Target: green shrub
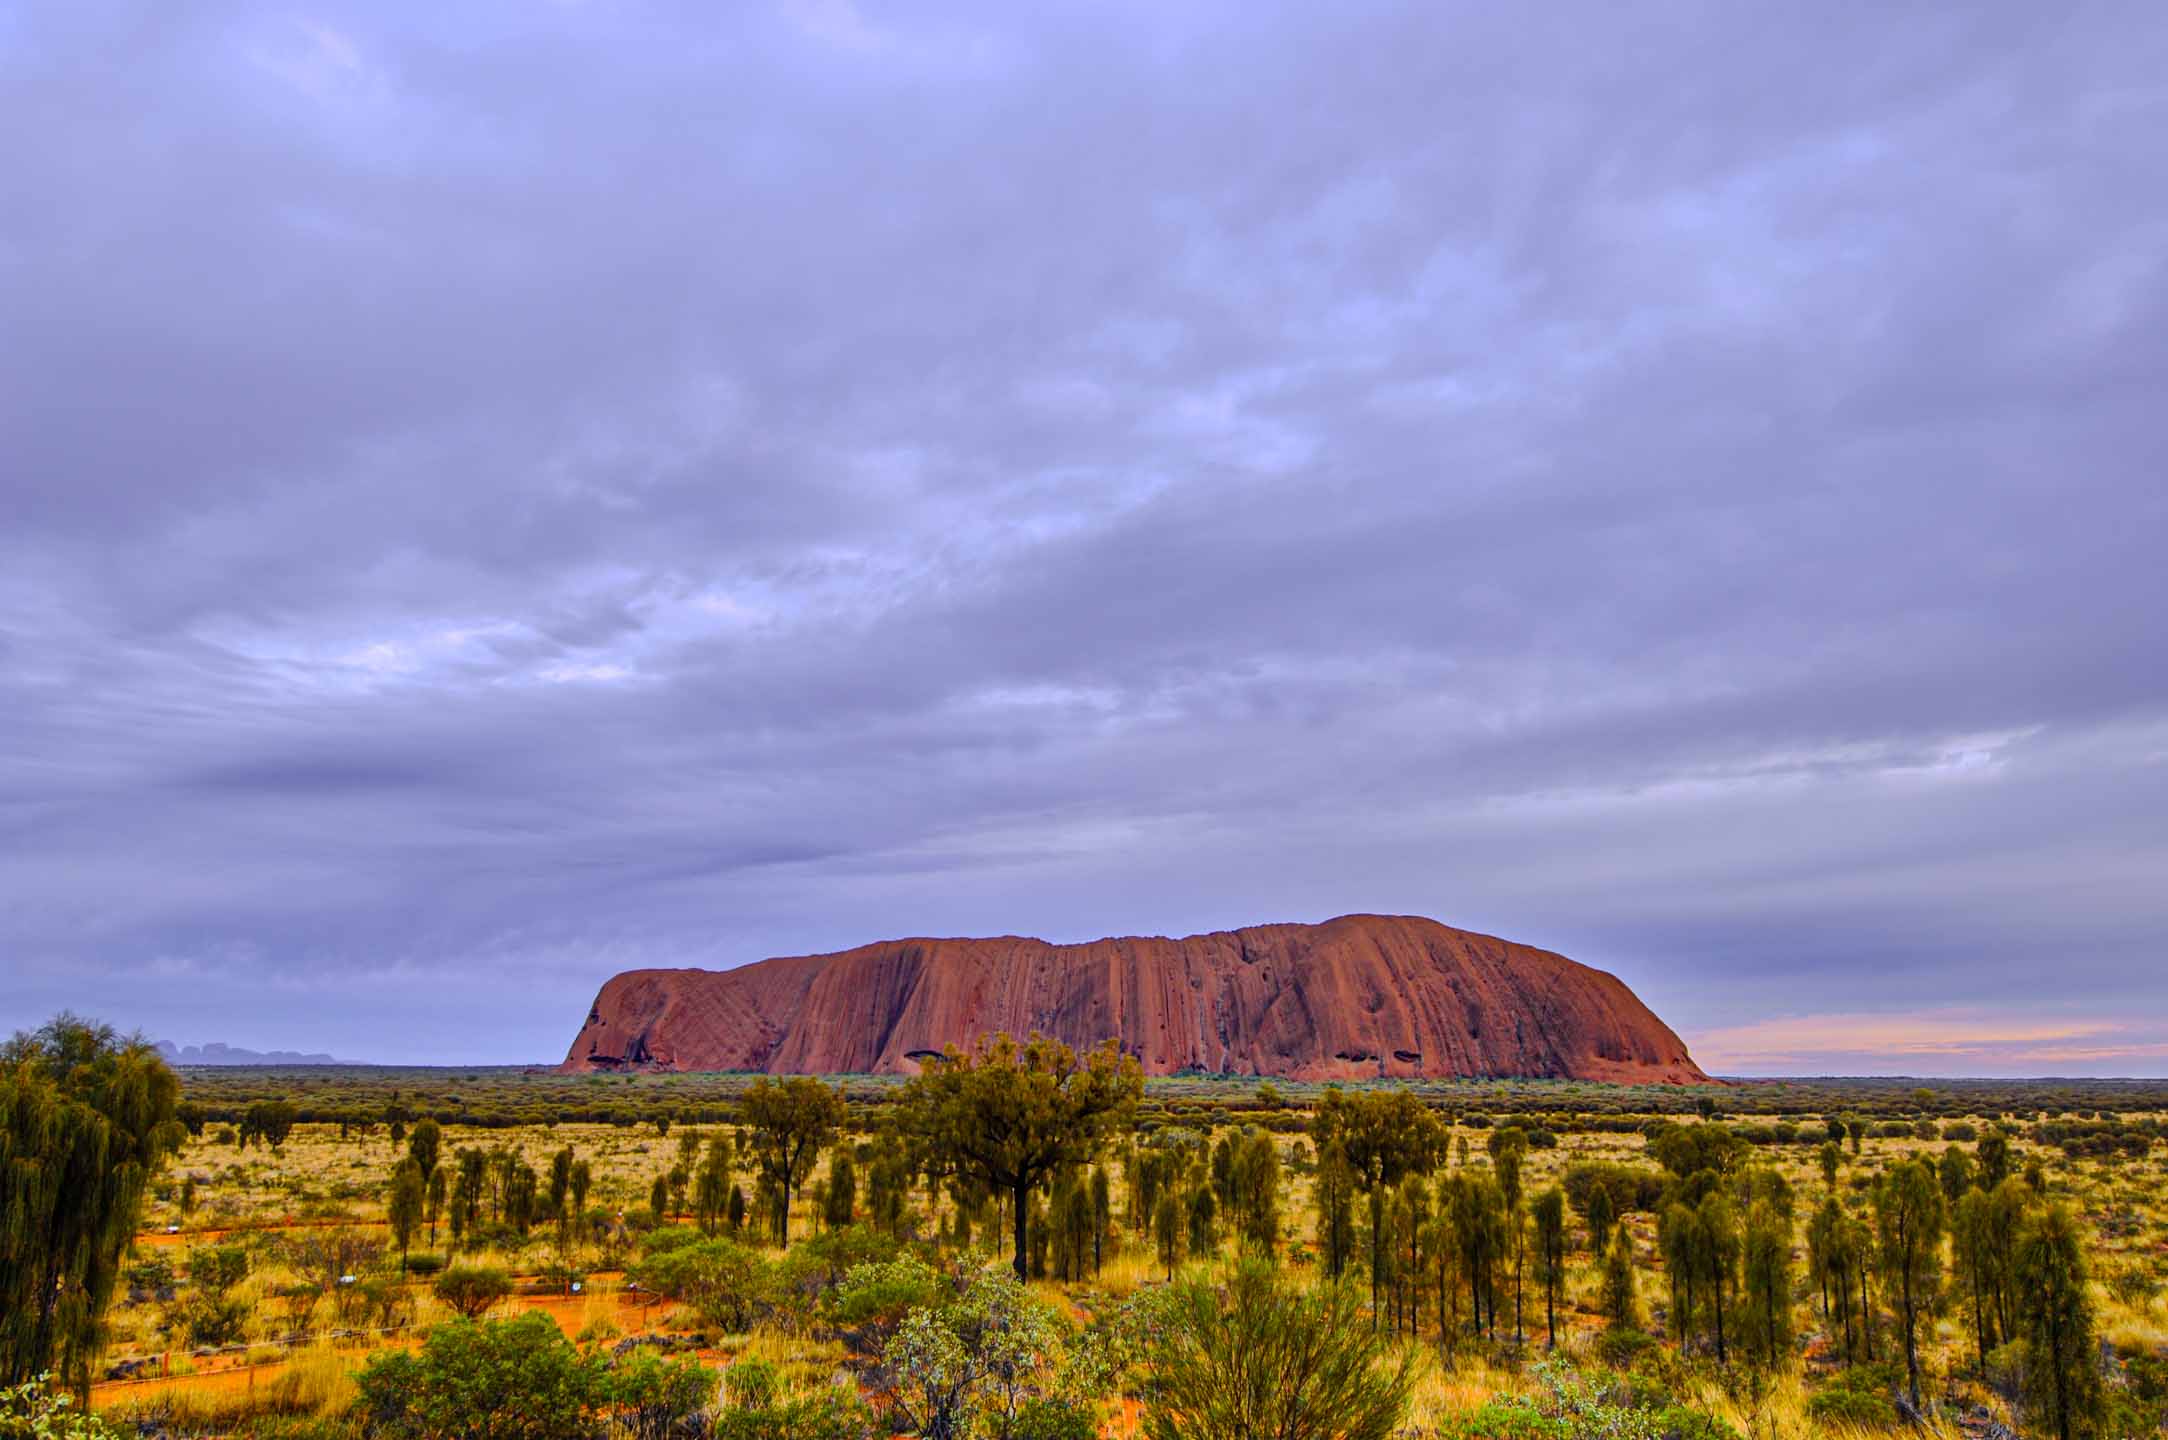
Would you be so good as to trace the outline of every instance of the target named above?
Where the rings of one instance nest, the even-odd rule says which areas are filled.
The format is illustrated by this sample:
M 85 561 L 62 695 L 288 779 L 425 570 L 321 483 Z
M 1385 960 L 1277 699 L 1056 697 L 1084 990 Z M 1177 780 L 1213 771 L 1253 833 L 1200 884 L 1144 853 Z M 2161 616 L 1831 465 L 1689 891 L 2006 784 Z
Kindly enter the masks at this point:
M 410 1323 L 413 1318 L 413 1306 L 405 1288 L 396 1275 L 385 1274 L 368 1276 L 352 1288 L 358 1302 L 365 1306 L 365 1313 L 370 1324 L 379 1329 L 388 1329 Z
M 2105 1278 L 2106 1288 L 2119 1302 L 2134 1309 L 2145 1309 L 2162 1290 L 2161 1280 L 2147 1267 L 2139 1263 L 2119 1267 L 2108 1271 Z
M 2015 1399 L 2023 1390 L 2026 1349 L 2022 1340 L 2011 1340 L 1989 1352 L 1987 1359 L 1987 1383 L 2005 1398 Z
M 1894 1393 L 1901 1381 L 1901 1372 L 1897 1362 L 1893 1360 L 1851 1366 L 1834 1374 L 1828 1381 L 1830 1387 L 1870 1393 Z
M 761 1357 L 747 1357 L 732 1364 L 723 1371 L 722 1384 L 725 1403 L 734 1408 L 746 1410 L 764 1410 L 774 1406 L 780 1387 L 780 1378 L 775 1366 Z
M 895 1383 L 891 1392 L 894 1415 L 927 1440 L 952 1440 L 975 1432 L 983 1412 L 993 1409 L 997 1397 L 1005 1416 L 1030 1397 L 1051 1393 L 1066 1326 L 1053 1307 L 1026 1289 L 1007 1268 L 979 1273 L 963 1294 L 942 1307 L 914 1309 L 897 1329 L 882 1358 Z
M 599 1357 L 582 1356 L 547 1315 L 537 1313 L 495 1322 L 454 1321 L 434 1328 L 418 1354 L 378 1353 L 357 1376 L 360 1409 L 372 1430 L 409 1440 L 585 1440 L 597 1427 L 597 1415 L 608 1397 L 606 1368 Z
M 709 1432 L 714 1440 L 873 1440 L 883 1432 L 878 1418 L 853 1389 L 837 1385 L 760 1409 L 725 1409 L 714 1417 Z
M 230 1433 L 234 1440 L 364 1440 L 366 1433 L 358 1423 L 344 1416 L 288 1415 L 273 1414 L 244 1417 L 236 1422 Z
M 1544 1414 L 1525 1398 L 1493 1399 L 1476 1410 L 1453 1417 L 1439 1430 L 1440 1440 L 1572 1440 L 1567 1425 L 1563 1420 Z
M 1656 1413 L 1653 1420 L 1654 1433 L 1663 1440 L 1741 1440 L 1739 1432 L 1719 1417 L 1684 1405 L 1672 1405 Z
M 1243 1262 L 1222 1288 L 1191 1281 L 1168 1290 L 1159 1315 L 1163 1331 L 1154 1356 L 1154 1383 L 1142 1428 L 1149 1440 L 1242 1440 L 1255 1435 L 1333 1435 L 1348 1440 L 1382 1440 L 1396 1431 L 1407 1411 L 1412 1381 L 1407 1353 L 1393 1357 L 1393 1348 L 1375 1329 L 1352 1285 L 1341 1283 L 1305 1289 L 1261 1261 Z
M 1602 1161 L 1577 1161 L 1567 1167 L 1562 1182 L 1570 1208 L 1585 1222 L 1590 1218 L 1592 1196 L 1597 1189 L 1605 1190 L 1609 1195 L 1613 1216 L 1628 1211 L 1654 1211 L 1661 1205 L 1667 1180 L 1661 1172 Z
M 176 1287 L 176 1274 L 170 1261 L 161 1257 L 153 1256 L 128 1266 L 123 1273 L 123 1280 L 131 1299 L 138 1301 L 149 1299 L 171 1300 Z
M 950 1289 L 943 1277 L 915 1255 L 904 1255 L 884 1263 L 859 1264 L 850 1269 L 839 1286 L 827 1295 L 824 1304 L 827 1318 L 853 1352 L 866 1357 L 879 1357 L 910 1310 L 935 1306 L 950 1296 Z
M 200 1347 L 217 1347 L 237 1342 L 243 1337 L 250 1313 L 249 1303 L 209 1290 L 196 1290 L 170 1309 L 171 1318 L 185 1331 L 191 1344 Z
M 1895 1361 L 1852 1366 L 1831 1376 L 1824 1386 L 1808 1399 L 1808 1415 L 1825 1424 L 1872 1428 L 1893 1428 L 1901 1421 L 1891 1397 L 1900 1382 Z
M 1857 1428 L 1895 1428 L 1901 1418 L 1887 1395 L 1847 1389 L 1837 1388 L 1818 1391 L 1809 1398 L 1806 1406 L 1809 1417 L 1824 1426 L 1845 1426 Z
M 73 1409 L 73 1398 L 63 1394 L 51 1394 L 46 1389 L 47 1376 L 41 1376 L 14 1387 L 0 1387 L 0 1440 L 122 1440 L 125 1431 L 95 1416 Z
M 1659 1346 L 1646 1353 L 1632 1370 L 1620 1376 L 1615 1391 L 1622 1402 L 1632 1408 L 1655 1412 L 1666 1411 L 1678 1404 L 1682 1377 L 1675 1372 L 1676 1359 L 1669 1350 Z M 1668 1359 L 1673 1365 L 1664 1364 Z
M 188 1274 L 191 1284 L 206 1291 L 220 1293 L 230 1289 L 249 1274 L 250 1258 L 246 1249 L 239 1245 L 216 1245 L 193 1249 L 188 1256 Z
M 1538 1361 L 1532 1369 L 1542 1388 L 1536 1396 L 1495 1403 L 1467 1419 L 1454 1436 L 1473 1440 L 1496 1433 L 1529 1440 L 1571 1440 L 1600 1436 L 1608 1440 L 1740 1440 L 1736 1432 L 1716 1417 L 1676 1402 L 1669 1391 L 1651 1377 L 1616 1378 L 1577 1372 L 1555 1358 Z
M 1097 1440 L 1100 1433 L 1100 1417 L 1095 1407 L 1066 1399 L 1035 1397 L 1025 1403 L 1009 1430 L 1009 1440 Z
M 769 1265 L 760 1255 L 744 1245 L 725 1238 L 698 1238 L 692 1243 L 670 1244 L 658 1251 L 644 1247 L 647 1255 L 628 1273 L 628 1279 L 647 1290 L 687 1305 L 702 1321 L 732 1332 L 747 1332 L 772 1301 L 773 1283 Z M 669 1236 L 670 1231 L 657 1231 L 657 1236 Z
M 2111 1390 L 2106 1394 L 2104 1434 L 2115 1436 L 2157 1435 L 2163 1427 L 2161 1409 L 2155 1405 L 2149 1405 L 2127 1390 Z
M 699 1434 L 702 1413 L 717 1393 L 716 1375 L 695 1359 L 668 1361 L 650 1351 L 641 1351 L 612 1368 L 604 1389 L 606 1402 L 618 1426 L 633 1440 L 669 1440 L 678 1436 Z
M 708 1237 L 694 1226 L 671 1225 L 651 1230 L 641 1238 L 640 1247 L 643 1258 L 657 1255 L 699 1244 Z
M 1642 1357 L 1659 1344 L 1655 1339 L 1639 1329 L 1619 1328 L 1600 1332 L 1594 1343 L 1594 1352 L 1598 1360 L 1607 1368 L 1623 1371 L 1631 1369 Z
M 444 1255 L 432 1252 L 415 1252 L 408 1257 L 406 1265 L 407 1272 L 412 1276 L 424 1278 L 437 1274 L 444 1270 L 446 1263 Z
M 2125 1382 L 2131 1395 L 2141 1403 L 2156 1410 L 2168 1409 L 2168 1354 L 2149 1354 L 2140 1352 L 2126 1355 L 2124 1359 Z
M 436 1297 L 466 1319 L 473 1320 L 512 1292 L 511 1277 L 502 1268 L 485 1266 L 457 1266 L 443 1272 L 434 1282 L 433 1291 Z

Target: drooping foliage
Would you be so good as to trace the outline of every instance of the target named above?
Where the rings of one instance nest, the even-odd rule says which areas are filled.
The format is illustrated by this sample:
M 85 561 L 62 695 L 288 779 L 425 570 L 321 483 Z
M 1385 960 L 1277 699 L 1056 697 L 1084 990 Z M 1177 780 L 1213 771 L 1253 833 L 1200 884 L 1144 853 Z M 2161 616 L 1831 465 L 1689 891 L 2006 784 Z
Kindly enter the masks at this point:
M 2037 1432 L 2061 1440 L 2083 1440 L 2099 1433 L 2103 1404 L 2095 1320 L 2083 1239 L 2068 1210 L 2059 1205 L 2048 1205 L 2024 1225 L 2014 1258 L 2018 1282 L 2019 1327 L 2026 1346 L 2025 1388 L 2028 1413 Z
M 119 1280 L 122 1256 L 138 1223 L 152 1179 L 186 1134 L 177 1117 L 179 1082 L 154 1049 L 140 1040 L 119 1040 L 110 1029 L 64 1013 L 36 1032 L 18 1034 L 0 1050 L 0 1385 L 16 1385 L 50 1372 L 75 1391 L 87 1391 L 90 1363 L 99 1346 L 103 1318 Z
M 1565 1220 L 1565 1200 L 1562 1190 L 1554 1187 L 1536 1196 L 1532 1209 L 1535 1238 L 1535 1277 L 1545 1296 L 1547 1347 L 1555 1349 L 1557 1342 L 1557 1309 L 1559 1297 L 1567 1278 L 1567 1236 Z
M 797 1076 L 774 1083 L 763 1077 L 749 1089 L 741 1106 L 747 1136 L 761 1176 L 773 1197 L 772 1222 L 777 1241 L 787 1246 L 789 1210 L 792 1197 L 811 1172 L 819 1156 L 845 1122 L 847 1109 L 842 1092 L 809 1077 Z
M 1939 1302 L 1942 1274 L 1941 1249 L 1947 1223 L 1947 1213 L 1938 1173 L 1923 1160 L 1912 1160 L 1894 1166 L 1875 1191 L 1876 1248 L 1885 1287 L 1898 1325 L 1913 1407 L 1920 1405 L 1920 1369 L 1919 1342 L 1921 1327 Z
M 1335 1151 L 1351 1169 L 1356 1186 L 1369 1197 L 1371 1226 L 1371 1301 L 1375 1310 L 1384 1269 L 1384 1213 L 1387 1194 L 1407 1175 L 1430 1171 L 1445 1157 L 1448 1136 L 1436 1116 L 1406 1089 L 1347 1092 L 1334 1087 L 1323 1092 L 1311 1123 L 1311 1135 L 1320 1152 Z
M 928 1168 L 1010 1193 L 1014 1243 L 1013 1269 L 1020 1280 L 1028 1276 L 1029 1194 L 1059 1170 L 1090 1162 L 1108 1135 L 1126 1123 L 1143 1089 L 1137 1060 L 1121 1054 L 1111 1041 L 1082 1058 L 1057 1041 L 1035 1034 L 1021 1047 L 1008 1035 L 998 1035 L 976 1055 L 952 1047 L 905 1086 L 898 1100 L 899 1127 L 913 1139 Z

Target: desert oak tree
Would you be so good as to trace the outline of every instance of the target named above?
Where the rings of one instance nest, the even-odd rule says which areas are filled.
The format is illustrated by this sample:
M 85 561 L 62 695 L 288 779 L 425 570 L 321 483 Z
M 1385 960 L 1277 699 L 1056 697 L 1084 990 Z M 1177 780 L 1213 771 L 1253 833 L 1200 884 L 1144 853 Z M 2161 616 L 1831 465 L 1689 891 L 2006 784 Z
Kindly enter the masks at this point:
M 1028 1269 L 1028 1220 L 1031 1192 L 1060 1169 L 1089 1161 L 1108 1133 L 1127 1122 L 1142 1091 L 1141 1071 L 1135 1058 L 1122 1055 L 1111 1039 L 1082 1058 L 1058 1041 L 1034 1033 L 1022 1046 L 1003 1033 L 972 1055 L 952 1045 L 905 1086 L 899 1099 L 899 1122 L 934 1167 L 1008 1191 L 1012 1199 L 1016 1274 L 1022 1280 Z

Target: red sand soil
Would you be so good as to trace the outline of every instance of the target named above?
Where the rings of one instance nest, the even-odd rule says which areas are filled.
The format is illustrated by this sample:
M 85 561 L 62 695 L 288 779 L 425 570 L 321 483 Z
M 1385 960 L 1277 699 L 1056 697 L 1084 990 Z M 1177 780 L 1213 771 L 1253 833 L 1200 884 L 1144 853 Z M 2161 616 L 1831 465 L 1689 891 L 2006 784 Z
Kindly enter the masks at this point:
M 134 1243 L 139 1249 L 213 1242 L 230 1237 L 313 1229 L 384 1229 L 387 1223 L 380 1220 L 311 1220 L 280 1219 L 261 1223 L 216 1228 L 184 1229 L 177 1233 L 169 1233 L 163 1229 L 140 1232 L 134 1237 Z

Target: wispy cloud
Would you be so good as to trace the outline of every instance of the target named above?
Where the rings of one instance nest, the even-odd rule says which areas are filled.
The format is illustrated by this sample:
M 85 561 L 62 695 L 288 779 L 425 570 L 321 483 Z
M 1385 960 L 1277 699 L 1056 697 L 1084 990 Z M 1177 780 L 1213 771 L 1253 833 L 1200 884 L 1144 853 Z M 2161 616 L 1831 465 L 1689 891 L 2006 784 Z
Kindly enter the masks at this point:
M 2102 1017 L 2045 1019 L 1961 1009 L 1939 1009 L 1905 1013 L 1823 1013 L 1780 1017 L 1693 1032 L 1686 1037 L 1699 1062 L 1712 1071 L 1742 1075 L 1875 1073 L 1937 1075 L 2013 1075 L 2063 1073 L 2057 1066 L 2088 1074 L 2147 1074 L 2160 1072 L 2168 1055 L 2168 1023 Z
M 910 933 L 1161 934 L 1362 910 L 1411 911 L 1545 945 L 1620 973 L 1669 1021 L 1736 1058 L 1831 1068 L 2148 1066 L 2141 1016 L 2168 1015 L 2168 647 L 2167 486 L 2167 7 L 1592 5 L 1558 25 L 1535 6 L 1199 3 L 663 6 L 118 0 L 8 7 L 0 69 L 0 1030 L 69 1003 L 191 1038 L 380 1058 L 533 1058 L 560 1052 L 598 981 L 621 964 L 726 964 Z M 438 1021 L 387 973 L 428 975 L 432 997 L 482 997 L 490 1026 Z M 1755 1024 L 1857 1010 L 1872 1042 Z M 1909 1032 L 1886 1018 L 1957 1004 L 1980 1014 Z

